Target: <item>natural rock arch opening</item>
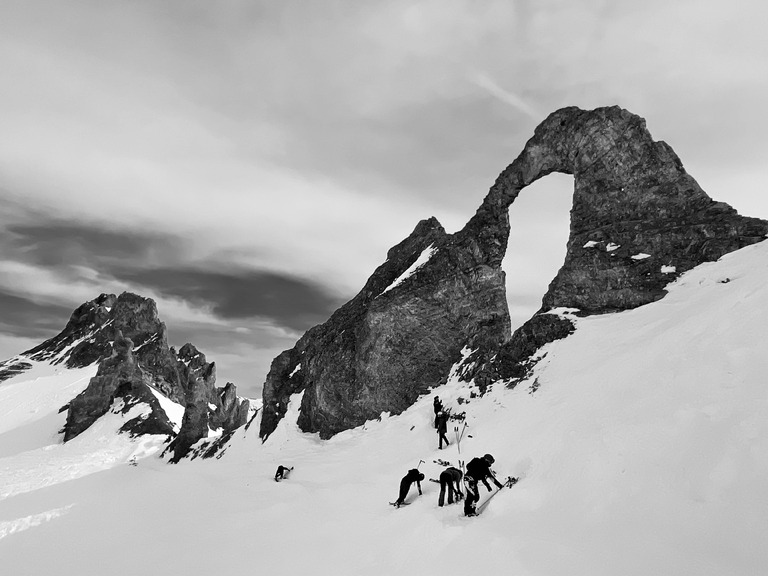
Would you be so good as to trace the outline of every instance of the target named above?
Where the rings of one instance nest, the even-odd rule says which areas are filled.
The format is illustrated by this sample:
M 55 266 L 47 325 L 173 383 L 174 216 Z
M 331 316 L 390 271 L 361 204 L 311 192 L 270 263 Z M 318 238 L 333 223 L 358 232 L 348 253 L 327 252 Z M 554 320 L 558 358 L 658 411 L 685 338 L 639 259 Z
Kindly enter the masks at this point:
M 509 210 L 510 233 L 506 253 L 501 264 L 506 276 L 506 291 L 512 333 L 521 326 L 541 308 L 543 298 L 551 281 L 557 274 L 565 259 L 570 227 L 570 212 L 573 198 L 574 180 L 571 175 L 554 173 L 531 184 Z
M 529 373 L 531 355 L 544 344 L 568 335 L 575 328 L 568 318 L 546 312 L 565 307 L 580 315 L 587 315 L 628 310 L 663 298 L 666 285 L 680 274 L 700 264 L 766 238 L 768 222 L 740 216 L 733 208 L 709 197 L 683 167 L 681 160 L 665 142 L 653 140 L 642 118 L 616 106 L 587 111 L 572 107 L 555 111 L 539 125 L 519 156 L 500 174 L 475 215 L 458 235 L 477 253 L 482 254 L 491 265 L 502 262 L 510 231 L 509 213 L 521 190 L 554 171 L 575 176 L 569 235 L 564 263 L 550 284 L 539 312 L 519 328 L 490 361 L 474 358 L 476 368 L 467 376 L 487 382 L 498 380 L 517 381 Z
M 300 429 L 326 438 L 380 416 L 384 411 L 397 415 L 414 403 L 418 397 L 444 382 L 460 360 L 460 377 L 482 386 L 501 380 L 511 385 L 529 374 L 535 352 L 545 344 L 566 336 L 575 329 L 570 315 L 548 312 L 565 307 L 580 315 L 626 310 L 661 299 L 668 283 L 685 270 L 766 238 L 768 222 L 739 216 L 731 207 L 711 199 L 685 171 L 679 158 L 666 143 L 653 141 L 643 119 L 617 107 L 587 111 L 572 107 L 556 111 L 537 127 L 521 154 L 499 175 L 480 207 L 462 230 L 449 235 L 433 217 L 419 223 L 409 237 L 391 249 L 360 292 L 324 323 L 309 330 L 292 349 L 284 351 L 273 362 L 264 387 L 260 436 L 266 440 L 286 413 L 291 398 L 301 393 L 301 407 L 297 423 Z M 574 176 L 565 258 L 542 298 L 540 309 L 512 333 L 502 263 L 507 253 L 510 236 L 510 214 L 518 215 L 519 207 L 510 208 L 522 189 L 553 172 Z

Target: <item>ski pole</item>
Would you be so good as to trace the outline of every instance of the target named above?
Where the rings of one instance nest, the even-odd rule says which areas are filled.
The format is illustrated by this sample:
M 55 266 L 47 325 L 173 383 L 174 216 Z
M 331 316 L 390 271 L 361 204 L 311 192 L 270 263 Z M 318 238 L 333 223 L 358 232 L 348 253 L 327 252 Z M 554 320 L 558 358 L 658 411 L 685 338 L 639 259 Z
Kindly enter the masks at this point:
M 464 434 L 468 425 L 465 421 L 461 432 L 459 440 L 463 439 Z M 458 427 L 457 428 L 458 430 Z
M 425 461 L 424 460 L 420 460 L 417 466 L 417 471 L 418 469 L 419 468 L 421 463 L 425 463 Z

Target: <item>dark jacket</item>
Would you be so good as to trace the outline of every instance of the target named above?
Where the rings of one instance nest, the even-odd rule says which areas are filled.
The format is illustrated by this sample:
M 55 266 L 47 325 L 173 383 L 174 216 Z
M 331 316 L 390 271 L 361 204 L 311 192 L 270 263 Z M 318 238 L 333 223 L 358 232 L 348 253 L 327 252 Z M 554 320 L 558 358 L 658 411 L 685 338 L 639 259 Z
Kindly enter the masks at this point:
M 440 479 L 442 480 L 444 479 L 458 484 L 461 480 L 463 475 L 461 471 L 454 467 L 447 467 L 440 475 Z
M 447 431 L 447 423 L 449 416 L 445 412 L 441 412 L 436 418 L 436 426 L 439 433 L 445 434 Z
M 502 488 L 502 484 L 497 480 L 490 469 L 490 464 L 483 458 L 476 457 L 467 464 L 466 476 L 477 482 L 482 481 L 488 490 L 491 490 L 490 486 L 487 481 L 487 478 L 491 478 L 498 488 Z
M 406 483 L 410 484 L 416 481 L 419 492 L 421 493 L 421 487 L 420 482 L 425 476 L 421 473 L 420 473 L 418 469 L 410 469 L 406 475 L 402 480 L 401 483 Z

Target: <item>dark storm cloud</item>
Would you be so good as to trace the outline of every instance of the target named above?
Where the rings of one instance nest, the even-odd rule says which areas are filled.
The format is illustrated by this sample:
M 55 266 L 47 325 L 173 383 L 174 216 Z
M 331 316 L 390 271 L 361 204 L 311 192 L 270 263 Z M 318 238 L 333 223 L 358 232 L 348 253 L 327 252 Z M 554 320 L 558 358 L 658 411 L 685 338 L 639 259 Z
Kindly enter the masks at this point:
M 325 320 L 347 298 L 335 295 L 319 284 L 297 276 L 268 270 L 222 269 L 219 258 L 216 262 L 198 261 L 191 265 L 181 239 L 160 233 L 106 228 L 73 222 L 48 221 L 34 224 L 20 223 L 8 225 L 0 234 L 0 241 L 5 246 L 4 258 L 45 269 L 56 270 L 61 277 L 77 280 L 83 272 L 80 268 L 96 271 L 101 278 L 113 279 L 140 293 L 154 291 L 164 296 L 178 298 L 196 305 L 209 307 L 216 316 L 228 320 L 266 319 L 278 326 L 294 331 L 302 331 Z M 0 312 L 13 319 L 13 333 L 32 335 L 22 329 L 27 315 L 36 313 L 35 305 L 25 301 L 17 306 L 10 295 L 0 300 Z
M 12 336 L 44 340 L 55 335 L 63 329 L 72 312 L 68 307 L 52 304 L 40 303 L 15 295 L 0 291 L 0 333 Z
M 166 296 L 182 298 L 191 302 L 210 305 L 214 313 L 225 319 L 265 318 L 289 329 L 302 331 L 326 320 L 330 315 L 346 299 L 331 294 L 322 286 L 302 278 L 269 271 L 254 271 L 222 272 L 193 269 L 154 269 L 146 270 L 123 271 L 120 278 L 154 289 Z
M 108 229 L 101 227 L 73 222 L 48 221 L 43 223 L 27 224 L 10 224 L 0 235 L 5 247 L 14 250 L 23 257 L 24 261 L 46 267 L 51 267 L 84 265 L 96 268 L 102 267 L 125 266 L 133 262 L 145 262 L 151 258 L 159 258 L 175 249 L 178 243 L 176 239 L 165 235 L 119 229 Z

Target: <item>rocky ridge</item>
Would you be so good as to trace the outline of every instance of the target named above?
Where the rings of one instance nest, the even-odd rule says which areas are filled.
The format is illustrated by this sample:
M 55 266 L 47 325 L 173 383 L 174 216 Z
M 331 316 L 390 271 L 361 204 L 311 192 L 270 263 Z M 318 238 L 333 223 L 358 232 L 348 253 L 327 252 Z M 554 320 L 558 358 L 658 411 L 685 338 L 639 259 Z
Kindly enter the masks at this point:
M 168 345 L 166 327 L 160 320 L 154 300 L 126 292 L 120 295 L 104 294 L 78 307 L 61 333 L 6 363 L 6 369 L 33 361 L 62 364 L 69 368 L 82 367 L 98 363 L 98 370 L 85 389 L 66 405 L 67 417 L 63 432 L 65 442 L 79 435 L 118 403 L 124 413 L 137 403 L 144 403 L 149 409 L 142 415 L 127 422 L 121 430 L 133 434 L 163 434 L 173 438 L 169 448 L 174 462 L 187 455 L 194 444 L 210 435 L 210 430 L 229 431 L 246 424 L 250 402 L 237 396 L 235 386 L 229 383 L 221 389 L 215 387 L 215 364 L 207 362 L 205 356 L 191 344 L 184 345 L 178 352 Z M 171 422 L 161 404 L 160 396 L 184 407 L 184 416 L 180 428 Z
M 479 229 L 505 240 L 509 235 L 508 212 L 523 187 L 554 171 L 574 175 L 574 193 L 569 236 L 564 263 L 543 298 L 541 309 L 500 348 L 493 359 L 475 354 L 476 368 L 466 375 L 482 382 L 519 379 L 529 372 L 531 352 L 554 340 L 568 335 L 574 328 L 566 316 L 551 313 L 562 308 L 583 316 L 631 309 L 661 299 L 666 293 L 665 286 L 681 274 L 698 265 L 767 238 L 768 221 L 741 216 L 733 208 L 708 196 L 685 170 L 680 159 L 666 142 L 653 140 L 642 118 L 616 106 L 588 111 L 573 107 L 557 110 L 541 123 L 518 157 L 499 176 L 477 212 L 459 234 L 476 235 Z
M 326 438 L 387 412 L 400 413 L 431 388 L 443 383 L 464 349 L 471 349 L 460 371 L 463 378 L 482 386 L 501 380 L 513 385 L 531 372 L 535 354 L 544 344 L 569 335 L 576 328 L 569 317 L 626 310 L 663 298 L 666 284 L 695 266 L 766 238 L 767 221 L 740 216 L 729 205 L 712 200 L 686 171 L 669 144 L 653 141 L 643 119 L 616 106 L 587 111 L 572 107 L 556 111 L 539 125 L 519 156 L 499 176 L 476 213 L 461 231 L 449 236 L 435 219 L 423 220 L 406 240 L 394 247 L 357 296 L 333 314 L 328 321 L 309 330 L 292 349 L 282 353 L 273 362 L 264 386 L 261 437 L 266 440 L 285 412 L 290 395 L 303 393 L 298 426 Z M 573 174 L 575 184 L 566 259 L 543 299 L 541 309 L 511 336 L 501 263 L 509 236 L 509 209 L 522 189 L 550 172 Z
M 498 347 L 508 336 L 510 327 L 506 301 L 504 273 L 498 263 L 492 265 L 489 256 L 500 249 L 447 234 L 435 218 L 420 222 L 409 237 L 388 252 L 386 261 L 374 272 L 358 295 L 334 313 L 328 321 L 309 330 L 292 349 L 282 353 L 273 362 L 264 387 L 261 429 L 261 438 L 267 438 L 284 415 L 290 395 L 303 391 L 299 425 L 303 431 L 318 432 L 323 439 L 340 431 L 360 425 L 384 412 L 400 413 L 431 388 L 441 383 L 465 346 L 481 349 Z

